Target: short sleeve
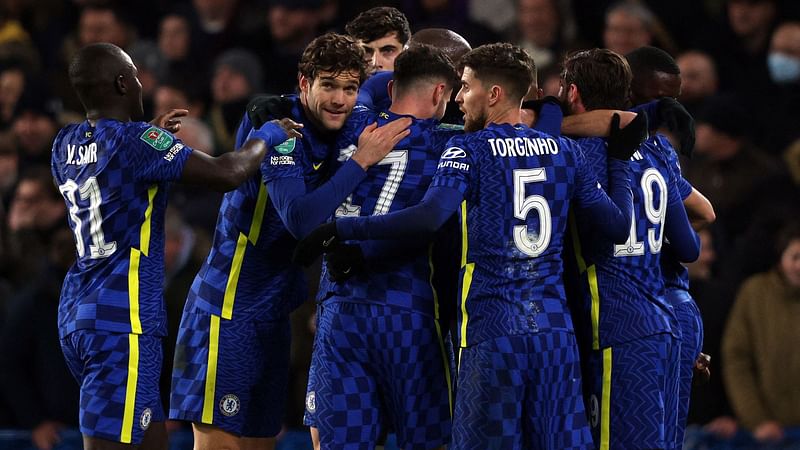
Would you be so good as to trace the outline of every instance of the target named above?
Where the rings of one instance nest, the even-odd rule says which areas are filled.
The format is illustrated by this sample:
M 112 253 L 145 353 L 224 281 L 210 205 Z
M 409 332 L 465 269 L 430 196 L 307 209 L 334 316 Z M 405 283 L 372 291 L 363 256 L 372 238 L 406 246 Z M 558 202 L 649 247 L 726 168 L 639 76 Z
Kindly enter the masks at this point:
M 128 161 L 135 169 L 136 178 L 141 181 L 150 182 L 173 181 L 180 179 L 185 164 L 193 150 L 185 145 L 171 133 L 161 128 L 145 123 L 140 122 L 132 125 L 127 129 L 126 136 L 129 149 L 126 153 Z
M 431 184 L 432 187 L 448 187 L 456 189 L 466 198 L 469 196 L 473 181 L 477 179 L 476 172 L 478 169 L 467 145 L 468 142 L 465 136 L 455 136 L 448 141 L 446 147 L 440 158 L 435 175 Z

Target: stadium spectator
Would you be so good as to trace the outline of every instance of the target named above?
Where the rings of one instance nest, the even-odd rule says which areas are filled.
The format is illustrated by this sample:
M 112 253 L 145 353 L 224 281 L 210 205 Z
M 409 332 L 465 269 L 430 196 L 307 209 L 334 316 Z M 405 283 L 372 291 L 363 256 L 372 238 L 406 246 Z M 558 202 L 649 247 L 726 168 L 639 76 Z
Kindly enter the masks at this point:
M 625 55 L 638 48 L 652 44 L 652 30 L 654 17 L 651 11 L 645 6 L 638 2 L 620 2 L 610 7 L 606 12 L 605 27 L 603 34 L 604 47 L 621 55 Z
M 9 132 L 0 133 L 0 212 L 7 210 L 13 190 L 17 180 L 19 169 L 19 156 L 17 148 Z M 4 214 L 0 214 L 0 219 L 4 218 Z
M 60 431 L 68 427 L 77 427 L 78 387 L 70 375 L 58 345 L 57 319 L 58 301 L 64 275 L 74 259 L 73 236 L 61 220 L 52 234 L 47 250 L 47 260 L 44 269 L 36 275 L 29 273 L 24 286 L 9 300 L 12 309 L 0 335 L 0 395 L 9 406 L 17 427 L 32 430 L 33 445 L 40 450 L 49 450 L 58 444 Z
M 321 22 L 321 14 L 324 4 L 323 0 L 269 0 L 263 26 L 256 31 L 250 42 L 246 44 L 260 59 L 263 66 L 269 68 L 269 77 L 265 80 L 264 92 L 275 94 L 295 92 L 298 78 L 297 67 L 304 48 L 318 35 Z
M 763 138 L 764 149 L 774 155 L 780 155 L 787 149 L 788 145 L 800 137 L 800 131 L 796 125 L 800 120 L 800 112 L 797 107 L 800 100 L 800 21 L 782 23 L 776 28 L 771 38 L 768 59 L 768 66 L 771 79 L 776 85 L 774 91 L 763 104 L 762 109 L 772 112 L 762 119 L 766 128 Z
M 263 80 L 263 70 L 258 58 L 251 52 L 238 48 L 225 51 L 214 61 L 214 70 L 211 80 L 211 102 L 208 113 L 208 120 L 215 134 L 217 148 L 223 151 L 229 151 L 234 148 L 235 134 L 241 115 L 251 96 L 261 91 Z
M 11 129 L 13 137 L 19 150 L 21 171 L 33 165 L 48 165 L 50 157 L 50 146 L 59 126 L 57 121 L 58 105 L 58 100 L 49 97 L 49 93 L 44 85 L 28 82 L 25 90 L 16 105 Z
M 784 438 L 784 428 L 800 426 L 800 392 L 797 388 L 797 381 L 800 377 L 800 356 L 796 350 L 800 345 L 800 330 L 797 326 L 797 318 L 800 314 L 800 224 L 792 222 L 785 225 L 776 242 L 780 257 L 772 270 L 752 276 L 745 281 L 738 293 L 728 321 L 722 343 L 722 349 L 725 356 L 724 370 L 727 391 L 737 418 L 743 426 L 750 430 L 759 442 L 779 442 Z
M 687 179 L 710 199 L 717 213 L 721 236 L 719 249 L 729 249 L 735 237 L 746 229 L 749 223 L 750 214 L 748 205 L 756 204 L 757 200 L 753 197 L 762 185 L 772 182 L 774 177 L 779 173 L 776 162 L 764 155 L 762 150 L 751 143 L 750 138 L 752 125 L 746 110 L 732 96 L 719 96 L 709 99 L 697 119 L 697 137 L 695 149 L 695 157 L 683 167 Z
M 468 0 L 401 0 L 399 8 L 407 17 L 414 30 L 439 27 L 449 29 L 461 35 L 473 45 L 479 45 L 503 41 L 501 36 L 488 27 L 471 19 L 469 15 Z
M 25 89 L 26 77 L 24 70 L 18 64 L 12 64 L 8 66 L 0 69 L 0 130 L 4 130 L 8 128 L 13 120 L 17 102 Z
M 187 117 L 198 118 L 205 118 L 206 110 L 205 91 L 206 87 L 200 81 L 191 78 L 187 79 L 179 73 L 170 72 L 165 79 L 161 80 L 156 88 L 153 98 L 154 107 L 153 112 L 156 117 L 173 109 L 188 109 Z
M 701 110 L 705 99 L 716 94 L 718 89 L 718 78 L 715 64 L 712 58 L 707 54 L 699 50 L 692 50 L 684 53 L 679 56 L 676 61 L 680 70 L 681 80 L 681 90 L 678 99 L 692 115 L 696 115 Z
M 389 7 L 376 7 L 363 12 L 345 26 L 347 34 L 358 40 L 365 50 L 365 57 L 369 64 L 369 72 L 394 70 L 394 61 L 405 48 L 411 36 L 409 23 L 404 14 L 395 8 Z
M 533 57 L 539 71 L 557 63 L 561 52 L 564 48 L 563 23 L 562 15 L 559 9 L 558 0 L 520 0 L 516 7 L 516 27 L 514 35 L 517 44 L 526 50 Z
M 191 36 L 191 26 L 189 20 L 186 15 L 179 13 L 171 13 L 164 16 L 161 20 L 157 40 L 159 50 L 172 68 L 179 66 L 190 64 Z

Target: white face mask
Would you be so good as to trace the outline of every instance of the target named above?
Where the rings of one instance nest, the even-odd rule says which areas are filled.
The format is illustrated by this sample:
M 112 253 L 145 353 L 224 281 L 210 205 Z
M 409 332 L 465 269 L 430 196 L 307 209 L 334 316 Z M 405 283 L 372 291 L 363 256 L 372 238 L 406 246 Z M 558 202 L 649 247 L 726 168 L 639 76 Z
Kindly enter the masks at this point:
M 768 56 L 768 66 L 771 78 L 776 84 L 788 84 L 800 81 L 800 58 L 794 57 L 783 53 L 775 52 L 771 52 Z

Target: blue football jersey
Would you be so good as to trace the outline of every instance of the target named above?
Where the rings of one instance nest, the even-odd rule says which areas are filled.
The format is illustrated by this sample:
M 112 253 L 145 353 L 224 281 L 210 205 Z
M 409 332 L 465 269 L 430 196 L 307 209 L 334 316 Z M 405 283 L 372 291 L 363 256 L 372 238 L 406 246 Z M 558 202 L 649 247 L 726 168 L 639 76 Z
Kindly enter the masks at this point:
M 578 215 L 572 238 L 573 253 L 578 271 L 576 307 L 586 319 L 580 322 L 591 326 L 591 335 L 588 331 L 584 336 L 591 337 L 591 348 L 596 349 L 663 332 L 673 332 L 674 314 L 664 297 L 665 291 L 659 260 L 664 242 L 664 222 L 668 205 L 677 205 L 681 202 L 673 172 L 669 167 L 659 140 L 651 139 L 644 142 L 630 160 L 633 198 L 633 216 L 628 242 L 616 245 L 598 233 L 588 221 Z M 606 142 L 601 138 L 586 138 L 578 141 L 602 186 L 607 187 Z
M 687 269 L 672 252 L 669 243 L 665 243 L 660 259 L 662 275 L 664 279 L 666 290 L 674 289 L 689 290 L 689 275 Z M 692 193 L 693 187 L 682 175 L 678 156 L 677 152 L 669 141 L 662 135 L 656 135 L 650 138 L 655 146 L 661 150 L 666 160 L 668 167 L 672 172 L 677 184 L 678 194 L 683 201 Z
M 414 119 L 409 129 L 411 133 L 398 143 L 395 147 L 382 161 L 368 169 L 367 177 L 337 210 L 336 217 L 381 215 L 404 209 L 421 201 L 436 172 L 439 159 L 449 139 L 453 136 L 463 134 L 463 127 L 441 124 L 434 119 Z M 420 248 L 410 248 L 407 254 L 391 255 L 380 261 L 371 261 L 367 270 L 343 282 L 331 282 L 323 272 L 318 298 L 322 301 L 330 297 L 358 303 L 375 303 L 396 306 L 437 317 L 432 280 L 434 267 L 428 252 Z M 360 110 L 354 114 L 340 137 L 339 143 L 341 160 L 345 160 L 352 155 L 359 135 L 365 126 L 374 122 L 381 126 L 388 122 L 404 117 L 390 112 L 373 112 Z
M 93 329 L 121 333 L 147 334 L 161 336 L 166 335 L 166 316 L 163 298 L 164 272 L 164 217 L 167 201 L 168 182 L 179 179 L 191 151 L 169 132 L 144 122 L 123 122 L 103 118 L 93 126 L 87 121 L 66 126 L 57 134 L 52 149 L 51 170 L 68 207 L 68 222 L 75 236 L 77 259 L 66 275 L 62 289 L 59 307 L 59 333 L 62 338 L 78 329 Z
M 332 143 L 320 139 L 311 126 L 302 129 L 303 139 L 292 138 L 269 149 L 259 172 L 236 189 L 225 194 L 218 218 L 211 251 L 192 284 L 187 300 L 203 310 L 226 319 L 255 317 L 273 320 L 282 317 L 304 301 L 307 295 L 307 285 L 302 269 L 290 261 L 296 240 L 285 227 L 268 196 L 265 183 L 281 177 L 302 178 L 308 187 L 314 188 L 326 180 L 336 160 L 331 158 Z M 236 149 L 242 147 L 253 125 L 245 114 L 237 134 Z M 291 118 L 299 123 L 308 123 L 299 100 L 293 95 L 294 105 Z
M 573 324 L 567 308 L 562 277 L 562 246 L 570 203 L 575 199 L 582 207 L 608 200 L 578 147 L 569 139 L 553 137 L 524 126 L 490 124 L 486 129 L 451 139 L 441 157 L 432 185 L 456 188 L 465 195 L 460 210 L 462 248 L 459 286 L 460 300 L 458 317 L 459 343 L 462 348 L 502 336 L 553 330 L 573 331 Z

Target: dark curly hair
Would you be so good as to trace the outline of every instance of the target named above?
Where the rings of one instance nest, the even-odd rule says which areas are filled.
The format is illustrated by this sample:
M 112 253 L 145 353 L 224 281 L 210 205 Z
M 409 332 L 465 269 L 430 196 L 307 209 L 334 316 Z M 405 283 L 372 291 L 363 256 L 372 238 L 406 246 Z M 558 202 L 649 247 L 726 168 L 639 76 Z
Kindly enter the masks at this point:
M 387 34 L 392 32 L 396 33 L 398 41 L 403 44 L 407 43 L 411 36 L 410 25 L 405 15 L 397 9 L 392 7 L 375 7 L 361 13 L 355 18 L 345 25 L 345 30 L 348 35 L 365 42 L 369 42 L 381 38 Z
M 611 50 L 595 48 L 595 49 L 581 51 L 568 55 L 564 62 L 561 76 L 563 85 L 567 87 L 571 84 L 575 84 L 579 90 L 583 104 L 587 110 L 604 109 L 627 109 L 629 102 L 632 73 L 629 65 L 625 58 Z
M 481 46 L 474 49 L 463 56 L 461 62 L 462 67 L 469 67 L 474 73 L 475 77 L 482 81 L 501 85 L 506 91 L 509 97 L 515 101 L 524 97 L 536 79 L 536 67 L 533 59 L 523 48 L 507 43 L 496 43 Z
M 457 71 L 448 56 L 441 49 L 425 44 L 413 44 L 405 51 L 400 54 L 395 61 L 393 80 L 395 88 L 400 92 L 407 88 L 417 81 L 423 80 L 444 81 L 449 89 L 459 85 L 460 81 Z
M 298 65 L 299 73 L 313 82 L 319 72 L 324 71 L 337 75 L 341 73 L 350 72 L 358 73 L 360 82 L 365 81 L 367 65 L 364 58 L 364 50 L 353 37 L 335 33 L 326 33 L 316 38 L 305 48 Z

